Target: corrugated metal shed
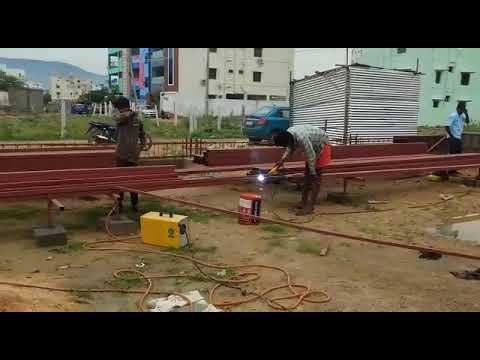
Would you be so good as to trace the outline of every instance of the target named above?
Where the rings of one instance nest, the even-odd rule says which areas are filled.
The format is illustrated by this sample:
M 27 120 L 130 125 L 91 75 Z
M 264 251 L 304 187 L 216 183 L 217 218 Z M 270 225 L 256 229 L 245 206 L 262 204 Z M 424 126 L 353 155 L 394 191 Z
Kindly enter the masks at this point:
M 293 82 L 291 94 L 291 125 L 310 124 L 324 128 L 326 126 L 329 136 L 335 138 L 351 137 L 370 138 L 392 138 L 396 135 L 416 135 L 418 120 L 420 89 L 420 74 L 412 71 L 394 70 L 354 64 L 315 74 Z

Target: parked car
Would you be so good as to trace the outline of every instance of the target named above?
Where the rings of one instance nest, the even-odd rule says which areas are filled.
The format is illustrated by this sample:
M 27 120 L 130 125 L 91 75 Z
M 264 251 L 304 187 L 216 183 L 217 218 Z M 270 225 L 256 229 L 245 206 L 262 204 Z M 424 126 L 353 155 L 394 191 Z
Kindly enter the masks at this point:
M 258 142 L 264 140 L 271 140 L 275 134 L 282 130 L 286 130 L 289 126 L 289 108 L 272 105 L 268 106 L 264 106 L 252 114 L 246 116 L 243 129 L 244 134 L 248 137 L 251 142 Z
M 71 108 L 71 113 L 74 114 L 89 114 L 90 112 L 90 111 L 89 107 L 85 104 L 78 103 L 80 104 L 73 104 Z

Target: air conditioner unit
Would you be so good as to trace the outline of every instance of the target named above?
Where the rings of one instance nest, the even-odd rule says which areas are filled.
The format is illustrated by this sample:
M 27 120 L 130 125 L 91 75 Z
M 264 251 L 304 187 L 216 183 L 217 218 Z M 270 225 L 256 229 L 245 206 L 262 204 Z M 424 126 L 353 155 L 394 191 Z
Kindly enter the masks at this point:
M 200 85 L 202 86 L 206 86 L 206 81 L 207 80 L 203 79 L 201 80 L 200 81 Z
M 259 65 L 263 65 L 264 63 L 263 58 L 258 58 L 257 61 L 258 66 Z

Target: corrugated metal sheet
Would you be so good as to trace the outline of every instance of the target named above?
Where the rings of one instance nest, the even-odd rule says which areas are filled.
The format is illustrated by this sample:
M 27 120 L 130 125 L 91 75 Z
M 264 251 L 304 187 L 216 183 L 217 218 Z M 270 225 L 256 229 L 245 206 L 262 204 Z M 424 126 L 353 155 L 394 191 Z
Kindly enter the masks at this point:
M 343 137 L 344 133 L 346 104 L 348 104 L 348 127 L 347 136 L 366 138 L 392 138 L 396 135 L 416 135 L 418 120 L 420 89 L 420 76 L 412 72 L 408 72 L 363 66 L 349 65 L 350 77 L 348 96 L 346 99 L 347 71 L 345 67 L 319 74 L 293 82 L 291 105 L 292 109 L 292 125 L 303 124 L 311 124 L 322 127 L 327 120 L 327 133 L 332 137 Z
M 331 71 L 307 78 L 293 83 L 292 97 L 291 102 L 291 121 L 292 125 L 301 125 L 308 124 L 323 127 L 327 124 L 327 133 L 332 137 L 343 137 L 345 104 L 345 69 L 341 68 L 334 71 Z

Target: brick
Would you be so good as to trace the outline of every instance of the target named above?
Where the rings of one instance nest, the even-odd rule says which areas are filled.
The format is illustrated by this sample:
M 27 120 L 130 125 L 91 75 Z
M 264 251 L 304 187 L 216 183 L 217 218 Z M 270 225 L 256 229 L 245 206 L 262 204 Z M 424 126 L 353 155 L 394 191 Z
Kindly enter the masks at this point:
M 67 244 L 67 237 L 65 228 L 61 225 L 56 225 L 52 227 L 33 227 L 33 235 L 35 239 L 37 244 L 39 247 L 60 246 Z

